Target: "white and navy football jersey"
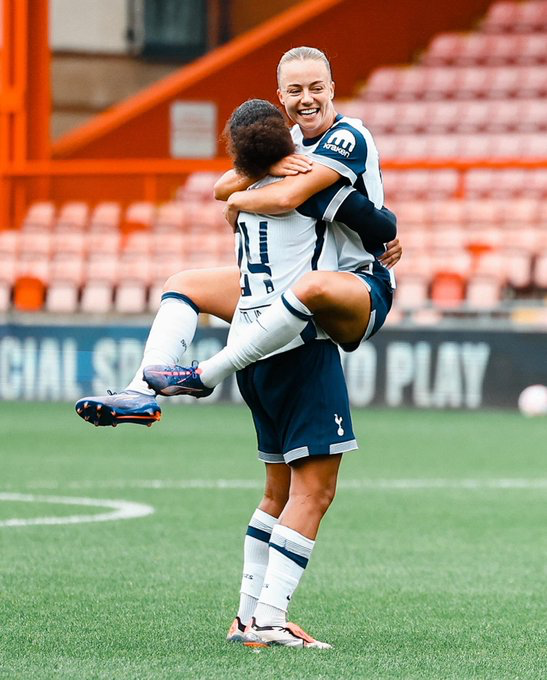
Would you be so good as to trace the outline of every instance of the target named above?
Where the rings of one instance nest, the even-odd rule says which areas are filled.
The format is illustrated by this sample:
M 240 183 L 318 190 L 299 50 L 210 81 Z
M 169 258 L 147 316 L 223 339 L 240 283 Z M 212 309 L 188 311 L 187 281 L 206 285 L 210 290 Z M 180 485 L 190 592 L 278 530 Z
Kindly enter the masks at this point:
M 359 235 L 340 222 L 333 221 L 334 216 L 352 186 L 371 200 L 376 208 L 382 208 L 384 201 L 384 193 L 378 153 L 374 140 L 370 132 L 359 119 L 346 117 L 338 114 L 332 127 L 320 136 L 312 139 L 305 139 L 298 125 L 293 126 L 291 133 L 297 153 L 309 155 L 313 160 L 338 172 L 345 181 L 346 186 L 341 186 L 333 198 L 323 218 L 332 222 L 332 230 L 336 242 L 338 257 L 338 269 L 342 271 L 353 271 L 375 260 L 375 254 L 366 249 Z M 395 279 L 391 276 L 393 287 Z
M 305 215 L 297 210 L 278 215 L 270 215 L 239 212 L 236 235 L 236 251 L 240 272 L 241 294 L 231 326 L 228 342 L 248 324 L 254 322 L 269 305 L 307 272 L 318 269 L 334 271 L 338 270 L 338 260 L 335 240 L 331 231 L 321 219 L 321 212 L 330 202 L 328 190 L 323 200 L 308 204 Z M 322 330 L 310 323 L 310 327 L 299 337 L 275 353 L 283 352 L 303 344 L 307 339 L 328 337 Z M 281 179 L 268 177 L 252 185 L 251 190 Z

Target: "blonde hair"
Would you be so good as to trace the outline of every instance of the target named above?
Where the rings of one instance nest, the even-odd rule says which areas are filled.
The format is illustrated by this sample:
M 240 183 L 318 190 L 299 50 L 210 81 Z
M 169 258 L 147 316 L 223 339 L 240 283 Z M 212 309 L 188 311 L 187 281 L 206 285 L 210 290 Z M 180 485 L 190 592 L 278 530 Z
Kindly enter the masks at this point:
M 300 46 L 289 50 L 282 55 L 277 67 L 277 80 L 279 85 L 280 79 L 281 69 L 284 64 L 290 61 L 301 60 L 315 60 L 322 61 L 325 65 L 332 81 L 332 70 L 329 60 L 324 52 L 316 48 L 304 46 Z

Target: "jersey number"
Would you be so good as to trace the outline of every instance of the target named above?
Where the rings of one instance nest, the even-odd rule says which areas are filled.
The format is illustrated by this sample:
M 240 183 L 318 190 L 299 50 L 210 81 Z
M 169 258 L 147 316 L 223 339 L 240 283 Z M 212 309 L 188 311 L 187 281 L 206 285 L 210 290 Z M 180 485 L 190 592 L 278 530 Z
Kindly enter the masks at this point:
M 274 288 L 271 278 L 272 272 L 269 264 L 267 235 L 268 225 L 268 221 L 261 221 L 259 224 L 259 251 L 260 263 L 253 263 L 251 260 L 249 235 L 247 227 L 244 222 L 239 222 L 239 226 L 241 237 L 239 246 L 238 261 L 240 267 L 243 257 L 243 249 L 246 257 L 248 271 L 252 274 L 263 274 L 263 282 L 267 293 L 273 292 Z M 250 296 L 251 292 L 248 275 L 246 274 L 242 278 L 241 293 L 242 296 Z

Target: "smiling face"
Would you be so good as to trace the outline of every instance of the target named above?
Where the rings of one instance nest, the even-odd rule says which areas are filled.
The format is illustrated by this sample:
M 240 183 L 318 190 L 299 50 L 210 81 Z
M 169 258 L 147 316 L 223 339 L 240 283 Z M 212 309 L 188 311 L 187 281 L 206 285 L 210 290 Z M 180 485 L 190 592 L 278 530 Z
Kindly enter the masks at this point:
M 282 64 L 279 76 L 279 88 L 277 92 L 280 102 L 285 108 L 287 114 L 292 121 L 299 125 L 305 138 L 312 138 L 321 134 L 331 127 L 336 116 L 332 101 L 334 94 L 334 85 L 327 67 L 323 60 L 309 59 L 295 59 Z

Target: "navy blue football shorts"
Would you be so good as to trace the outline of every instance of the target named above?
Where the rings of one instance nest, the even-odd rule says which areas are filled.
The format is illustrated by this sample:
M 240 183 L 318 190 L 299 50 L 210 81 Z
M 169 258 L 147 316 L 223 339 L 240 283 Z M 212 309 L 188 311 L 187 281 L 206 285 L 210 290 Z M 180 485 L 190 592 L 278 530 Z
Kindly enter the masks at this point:
M 357 444 L 353 430 L 347 389 L 341 363 L 338 347 L 328 340 L 315 340 L 294 349 L 257 362 L 236 373 L 239 390 L 251 411 L 257 435 L 259 459 L 267 463 L 288 463 L 311 456 L 337 454 L 356 449 Z
M 359 271 L 350 272 L 362 281 L 369 292 L 371 300 L 371 312 L 369 322 L 362 338 L 358 342 L 340 344 L 340 347 L 347 352 L 351 352 L 358 348 L 362 342 L 372 337 L 383 325 L 391 308 L 393 300 L 393 290 L 391 286 L 389 273 L 385 268 L 375 263 L 373 272 Z

